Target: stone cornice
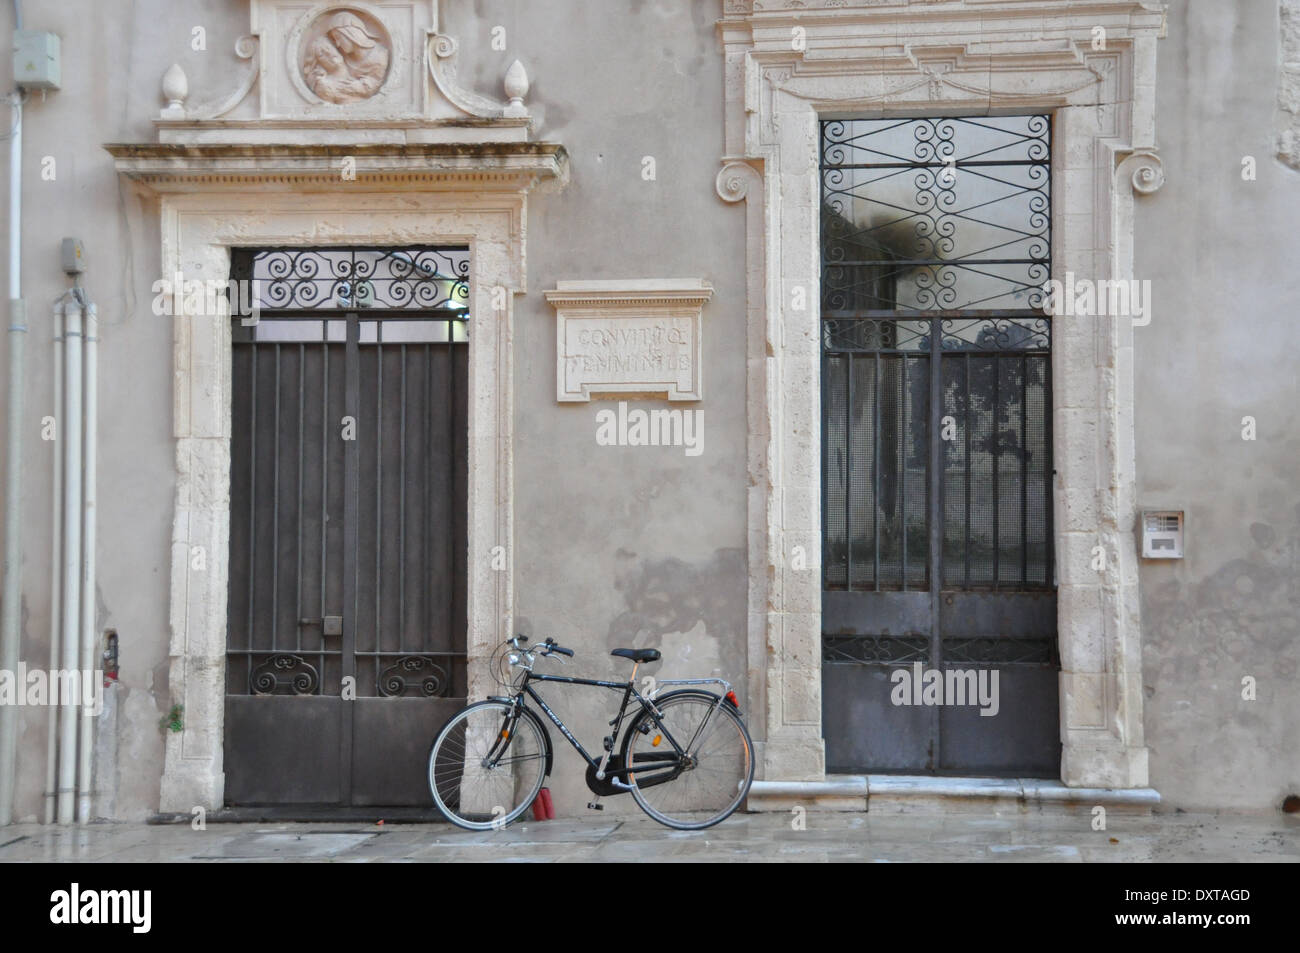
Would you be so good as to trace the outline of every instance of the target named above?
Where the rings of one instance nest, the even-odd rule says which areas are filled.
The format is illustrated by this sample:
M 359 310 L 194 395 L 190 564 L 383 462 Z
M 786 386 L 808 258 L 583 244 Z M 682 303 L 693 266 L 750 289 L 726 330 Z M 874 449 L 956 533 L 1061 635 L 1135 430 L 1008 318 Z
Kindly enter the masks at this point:
M 610 280 L 558 281 L 555 289 L 542 292 L 547 301 L 556 307 L 577 308 L 587 307 L 608 308 L 656 306 L 699 307 L 708 302 L 713 294 L 713 286 L 700 279 L 616 279 Z
M 542 142 L 510 142 L 502 143 L 244 145 L 240 144 L 109 144 L 104 147 L 114 157 L 118 172 L 147 190 L 158 192 L 198 192 L 240 188 L 275 189 L 328 188 L 344 191 L 380 185 L 385 189 L 471 188 L 488 191 L 527 191 L 542 181 L 567 181 L 569 157 L 561 144 Z
M 1164 12 L 1161 4 L 1152 0 L 1070 0 L 1069 4 L 1056 0 L 964 0 L 874 0 L 733 0 L 725 0 L 723 21 L 797 19 L 805 23 L 819 18 L 842 19 L 849 18 L 887 20 L 894 23 L 928 19 L 1053 18 L 1063 16 L 1133 16 L 1154 17 L 1157 22 L 1162 20 Z

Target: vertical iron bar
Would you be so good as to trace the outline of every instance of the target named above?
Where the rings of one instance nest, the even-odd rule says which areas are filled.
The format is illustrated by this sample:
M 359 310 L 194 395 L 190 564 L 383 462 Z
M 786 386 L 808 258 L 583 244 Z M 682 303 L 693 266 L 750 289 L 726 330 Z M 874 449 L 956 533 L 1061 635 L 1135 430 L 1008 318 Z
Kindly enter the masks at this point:
M 941 638 L 941 616 L 943 512 L 942 489 L 942 442 L 939 424 L 942 405 L 941 318 L 931 319 L 929 383 L 929 411 L 927 415 L 929 436 L 928 470 L 929 569 L 930 581 L 930 651 L 932 668 L 939 670 L 943 662 Z M 942 742 L 939 716 L 940 706 L 934 706 L 931 712 L 931 744 L 929 770 L 938 770 L 942 763 Z
M 846 591 L 853 592 L 853 547 L 852 500 L 853 490 L 852 481 L 854 442 L 853 409 L 853 383 L 856 355 L 850 350 L 841 357 L 845 362 L 846 384 L 846 410 L 844 419 L 845 437 L 845 472 L 844 481 L 846 552 Z
M 341 650 L 341 678 L 356 681 L 356 648 L 358 620 L 357 616 L 360 569 L 358 547 L 359 526 L 360 456 L 358 434 L 353 439 L 343 441 L 345 472 L 344 560 L 343 635 Z M 345 388 L 345 414 L 356 420 L 360 410 L 360 372 L 359 341 L 360 323 L 356 313 L 346 315 L 347 325 L 344 374 Z M 339 705 L 341 804 L 350 805 L 352 797 L 353 703 Z
M 1053 436 L 1054 424 L 1054 404 L 1052 386 L 1052 356 L 1051 327 L 1049 323 L 1049 351 L 1044 363 L 1044 378 L 1045 444 L 1047 459 L 1044 470 L 1045 485 L 1044 490 L 1044 519 L 1046 530 L 1044 542 L 1045 552 L 1045 567 L 1044 584 L 1054 589 L 1056 585 L 1055 568 L 1054 502 L 1055 484 L 1055 462 Z
M 298 442 L 297 465 L 298 476 L 297 495 L 296 571 L 295 621 L 303 616 L 302 590 L 303 524 L 304 437 L 305 351 L 305 344 L 299 342 L 298 409 Z M 302 626 L 295 624 L 295 651 L 302 652 Z
M 401 390 L 399 444 L 399 503 L 398 518 L 399 548 L 398 583 L 399 591 L 398 632 L 398 653 L 404 650 L 405 619 L 405 589 L 404 584 L 406 567 L 405 554 L 406 486 L 406 418 L 407 396 L 407 375 L 406 371 L 407 349 L 406 344 L 401 344 L 399 349 L 401 364 Z
M 256 568 L 256 509 L 257 411 L 257 400 L 258 384 L 257 365 L 258 348 L 255 342 L 250 344 L 251 362 L 250 388 L 251 392 L 251 410 L 249 424 L 250 443 L 249 522 L 248 588 L 247 627 L 247 644 L 250 651 L 248 658 L 249 678 L 254 664 L 253 648 L 255 644 L 254 631 L 255 613 L 254 609 Z
M 830 363 L 826 348 L 824 318 L 819 318 L 819 330 L 821 370 L 819 385 L 820 393 L 821 425 L 821 457 L 819 474 L 821 490 L 820 507 L 822 551 L 821 557 L 822 589 L 826 590 L 828 582 L 829 531 L 827 515 L 827 504 L 829 499 L 830 467 L 827 461 L 828 435 L 827 418 L 827 383 Z
M 1022 354 L 1021 359 L 1022 378 L 1020 443 L 1021 467 L 1020 507 L 1021 511 L 1021 587 L 1026 587 L 1028 583 L 1028 491 L 1028 411 L 1027 404 L 1028 382 L 1028 357 Z
M 872 465 L 873 499 L 872 504 L 874 545 L 873 559 L 874 591 L 881 591 L 880 565 L 880 524 L 881 518 L 880 495 L 880 441 L 881 411 L 881 368 L 880 353 L 877 349 L 873 356 L 874 361 L 873 400 L 873 434 Z
M 965 400 L 964 413 L 965 419 L 963 424 L 965 448 L 964 471 L 964 496 L 965 504 L 963 553 L 964 557 L 964 587 L 969 588 L 971 584 L 970 574 L 971 556 L 971 525 L 972 517 L 971 494 L 972 472 L 972 456 L 971 433 L 973 429 L 975 417 L 971 401 L 971 356 L 968 351 L 964 356 L 964 378 Z
M 273 468 L 272 504 L 273 508 L 272 530 L 271 617 L 271 647 L 273 651 L 278 649 L 278 546 L 279 512 L 279 461 L 280 455 L 279 436 L 281 345 L 277 342 L 274 346 L 275 361 L 273 430 L 276 439 L 272 448 Z
M 420 642 L 427 643 L 433 622 L 433 584 L 431 568 L 431 542 L 433 534 L 433 525 L 431 507 L 431 474 L 433 463 L 432 442 L 433 438 L 432 421 L 433 404 L 432 395 L 433 361 L 432 343 L 425 342 L 424 347 L 424 367 L 425 395 L 421 413 L 424 423 L 424 461 L 420 470 L 423 487 L 423 530 L 421 542 L 422 560 L 422 572 L 420 578 L 420 586 L 422 611 L 419 624 Z
M 321 470 L 322 490 L 320 527 L 321 543 L 320 570 L 320 616 L 322 620 L 327 613 L 327 592 L 328 512 L 329 434 L 329 375 L 330 349 L 328 341 L 328 322 L 324 322 L 322 351 L 323 375 L 322 391 Z M 322 623 L 318 659 L 322 685 L 326 669 L 326 649 Z
M 456 486 L 455 473 L 459 465 L 456 459 L 456 408 L 455 341 L 454 325 L 450 316 L 447 320 L 447 332 L 449 395 L 447 412 L 449 416 L 447 456 L 450 462 L 451 475 L 448 480 L 448 494 L 450 498 L 448 529 L 445 535 L 451 556 L 448 562 L 452 585 L 447 604 L 447 628 L 446 632 L 447 648 L 454 647 L 456 627 L 455 611 L 456 601 L 455 589 L 456 581 L 461 578 L 457 571 L 457 549 L 453 531 L 459 517 L 456 513 L 457 503 L 455 490 Z M 431 632 L 427 643 L 430 650 L 434 649 Z M 512 554 L 507 554 L 507 560 L 512 559 Z
M 991 359 L 993 370 L 993 393 L 991 427 L 993 474 L 992 487 L 993 525 L 993 588 L 996 592 L 1000 587 L 1000 467 L 1000 445 L 998 437 L 998 417 L 1000 406 L 1000 357 L 995 354 Z
M 899 439 L 901 461 L 899 474 L 901 526 L 902 530 L 902 591 L 908 591 L 908 577 L 909 569 L 907 543 L 908 528 L 907 523 L 907 446 L 911 422 L 908 410 L 908 359 L 905 353 L 898 357 L 902 365 L 902 392 L 900 400 L 900 412 L 902 420 L 902 432 Z
M 382 600 L 381 596 L 383 512 L 382 505 L 382 450 L 383 446 L 382 415 L 384 391 L 383 386 L 383 348 L 379 327 L 376 327 L 376 337 L 375 348 L 377 371 L 376 400 L 377 410 L 376 416 L 375 539 L 375 619 L 372 648 L 378 652 L 381 642 Z M 374 694 L 379 695 L 379 660 L 377 656 L 373 658 Z

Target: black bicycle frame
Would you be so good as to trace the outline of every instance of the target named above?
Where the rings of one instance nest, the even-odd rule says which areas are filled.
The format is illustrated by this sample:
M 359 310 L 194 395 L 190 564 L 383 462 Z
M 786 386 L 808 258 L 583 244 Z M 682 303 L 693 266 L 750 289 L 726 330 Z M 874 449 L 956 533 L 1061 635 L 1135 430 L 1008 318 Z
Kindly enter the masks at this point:
M 552 682 L 622 690 L 624 694 L 618 713 L 611 723 L 613 730 L 610 736 L 612 743 L 604 759 L 606 769 L 617 744 L 630 701 L 635 698 L 641 710 L 647 713 L 675 751 L 675 757 L 659 761 L 637 763 L 636 772 L 673 769 L 673 774 L 652 778 L 650 783 L 659 783 L 675 778 L 682 768 L 681 759 L 685 752 L 662 722 L 656 707 L 636 690 L 632 681 L 619 682 L 539 674 L 527 671 L 523 685 L 513 698 L 515 708 L 522 708 L 525 693 L 536 702 L 574 748 L 592 768 L 601 771 L 602 763 L 593 758 L 563 722 L 531 685 L 532 681 Z M 621 765 L 605 773 L 617 776 L 624 784 L 631 766 Z M 513 722 L 509 731 L 503 734 L 507 738 L 513 731 Z M 489 758 L 494 760 L 494 752 L 489 752 Z

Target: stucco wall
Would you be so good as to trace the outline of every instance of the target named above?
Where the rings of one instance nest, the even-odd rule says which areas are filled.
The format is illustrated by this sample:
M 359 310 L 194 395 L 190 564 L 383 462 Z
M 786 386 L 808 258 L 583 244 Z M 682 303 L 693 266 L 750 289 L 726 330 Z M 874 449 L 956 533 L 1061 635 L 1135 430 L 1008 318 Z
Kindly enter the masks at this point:
M 716 672 L 743 684 L 746 615 L 744 209 L 719 202 L 712 188 L 722 146 L 722 67 L 714 34 L 718 0 L 548 1 L 445 3 L 444 30 L 459 40 L 462 84 L 497 97 L 504 68 L 517 56 L 527 65 L 541 138 L 561 141 L 571 153 L 571 181 L 564 191 L 529 198 L 528 292 L 515 314 L 515 628 L 538 637 L 552 635 L 580 653 L 563 674 L 621 675 L 608 649 L 629 644 L 659 646 L 666 660 L 642 672 L 665 677 Z M 1270 808 L 1300 787 L 1295 579 L 1300 519 L 1294 476 L 1297 459 L 1294 301 L 1300 288 L 1295 256 L 1300 174 L 1274 160 L 1279 69 L 1277 3 L 1173 3 L 1168 37 L 1160 42 L 1157 129 L 1168 183 L 1137 208 L 1137 275 L 1154 283 L 1154 323 L 1136 331 L 1138 501 L 1144 506 L 1184 508 L 1189 521 L 1185 561 L 1142 564 L 1145 713 L 1152 783 L 1172 807 Z M 27 4 L 27 27 L 54 30 L 63 37 L 64 88 L 28 105 L 25 127 L 24 289 L 29 312 L 23 659 L 46 665 L 49 601 L 51 445 L 40 440 L 40 419 L 53 410 L 49 304 L 67 286 L 58 266 L 58 239 L 76 234 L 88 247 L 87 284 L 101 311 L 99 629 L 115 628 L 122 638 L 114 757 L 104 761 L 102 811 L 137 819 L 157 809 L 163 747 L 158 721 L 170 703 L 167 681 L 169 543 L 175 486 L 170 319 L 151 314 L 149 285 L 159 277 L 157 211 L 121 184 L 102 142 L 154 140 L 161 73 L 175 60 L 189 75 L 191 105 L 215 101 L 235 86 L 246 65 L 231 50 L 247 26 L 246 4 L 191 0 L 136 4 Z M 704 453 L 688 457 L 680 447 L 598 447 L 595 403 L 559 405 L 555 399 L 554 312 L 540 293 L 567 278 L 699 277 L 716 290 L 704 313 L 704 401 Z M 43 788 L 46 711 L 22 711 L 16 817 L 37 817 Z M 582 739 L 598 745 L 613 695 L 577 689 L 548 692 Z M 577 814 L 588 799 L 575 754 L 559 751 L 554 790 L 561 814 Z M 1258 701 L 1240 699 L 1244 675 L 1258 679 Z M 1258 440 L 1241 440 L 1241 417 L 1257 419 Z M 1244 154 L 1257 159 L 1257 180 L 1240 179 Z M 205 27 L 207 51 L 190 49 L 195 26 Z M 496 25 L 506 27 L 506 50 L 489 48 Z M 40 179 L 44 156 L 55 158 L 55 180 Z M 655 157 L 655 181 L 641 177 L 645 156 Z M 0 45 L 0 76 L 9 72 L 7 43 Z
M 639 672 L 664 677 L 723 675 L 744 695 L 746 603 L 745 492 L 744 210 L 719 201 L 713 188 L 722 149 L 722 80 L 713 27 L 721 4 L 688 0 L 603 4 L 566 0 L 554 3 L 489 2 L 447 6 L 446 27 L 476 68 L 466 85 L 494 92 L 507 65 L 519 56 L 534 79 L 528 102 L 541 118 L 541 137 L 563 142 L 570 154 L 571 181 L 563 193 L 535 195 L 529 203 L 528 294 L 515 303 L 515 581 L 518 630 L 539 638 L 549 635 L 579 652 L 572 665 L 549 665 L 557 674 L 626 677 L 631 665 L 607 656 L 619 646 L 660 647 L 665 659 Z M 704 400 L 673 406 L 703 413 L 703 453 L 687 457 L 682 447 L 608 447 L 596 443 L 596 413 L 617 402 L 559 405 L 555 398 L 555 311 L 540 295 L 562 279 L 700 277 L 714 284 L 714 299 L 704 307 Z M 550 688 L 542 693 L 567 720 L 569 712 L 582 712 L 574 732 L 596 754 L 617 700 L 613 693 L 586 688 Z M 555 733 L 560 746 L 552 788 L 558 811 L 580 812 L 591 796 L 580 779 L 583 762 Z M 491 29 L 506 27 L 507 51 L 490 50 Z M 629 798 L 609 798 L 606 810 L 635 809 Z M 641 178 L 645 156 L 655 158 L 655 181 Z M 630 401 L 629 407 L 667 406 L 665 402 Z
M 1138 496 L 1141 506 L 1187 510 L 1186 560 L 1142 563 L 1145 713 L 1152 782 L 1171 807 L 1276 808 L 1285 795 L 1300 790 L 1300 717 L 1297 560 L 1300 549 L 1300 501 L 1296 476 L 1300 444 L 1295 415 L 1300 327 L 1294 318 L 1300 293 L 1296 224 L 1300 219 L 1300 174 L 1274 159 L 1279 58 L 1278 4 L 1268 0 L 1226 4 L 1202 0 L 1171 6 L 1168 37 L 1160 44 L 1157 126 L 1167 185 L 1139 208 L 1135 274 L 1153 282 L 1153 323 L 1135 330 Z M 1255 417 L 1259 436 L 1252 442 L 1241 439 L 1243 416 Z M 1249 154 L 1257 161 L 1257 180 L 1242 181 L 1242 159 Z M 1242 677 L 1257 679 L 1257 701 L 1242 700 Z

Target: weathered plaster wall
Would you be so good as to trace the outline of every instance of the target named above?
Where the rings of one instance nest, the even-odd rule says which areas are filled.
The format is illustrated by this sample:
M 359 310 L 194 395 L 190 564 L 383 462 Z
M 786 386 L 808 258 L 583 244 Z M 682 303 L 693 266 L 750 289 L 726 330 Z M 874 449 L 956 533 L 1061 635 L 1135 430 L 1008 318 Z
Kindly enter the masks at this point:
M 29 316 L 24 482 L 24 597 L 21 657 L 31 667 L 48 667 L 49 585 L 53 444 L 40 440 L 41 417 L 53 413 L 51 304 L 68 286 L 59 266 L 59 239 L 74 235 L 85 242 L 88 263 L 84 283 L 99 306 L 100 360 L 98 631 L 114 627 L 120 635 L 121 683 L 106 699 L 116 723 L 116 768 L 101 775 L 104 811 L 138 819 L 156 810 L 164 747 L 159 721 L 171 703 L 167 683 L 168 585 L 174 486 L 174 443 L 172 432 L 172 319 L 152 314 L 150 286 L 160 275 L 157 208 L 141 203 L 121 182 L 101 144 L 112 141 L 153 141 L 161 72 L 174 60 L 185 66 L 196 102 L 221 94 L 236 77 L 233 40 L 248 28 L 245 5 L 204 3 L 120 4 L 79 0 L 70 4 L 25 3 L 25 27 L 55 31 L 62 37 L 63 89 L 29 99 L 24 118 L 24 290 Z M 46 709 L 27 708 L 21 719 L 15 818 L 39 817 L 45 778 Z M 206 29 L 207 52 L 191 50 L 192 29 Z M 41 177 L 45 157 L 53 158 L 53 180 Z M 0 75 L 11 76 L 7 38 Z M 1 29 L 9 37 L 12 17 L 6 8 Z
M 572 154 L 572 180 L 565 191 L 529 199 L 529 290 L 515 308 L 515 580 L 519 630 L 560 639 L 580 653 L 566 673 L 621 674 L 607 649 L 621 644 L 658 645 L 666 661 L 645 671 L 667 677 L 717 670 L 740 683 L 745 661 L 744 209 L 720 203 L 712 189 L 722 147 L 722 76 L 713 29 L 717 0 L 629 0 L 628 4 L 481 0 L 446 4 L 444 29 L 459 40 L 463 84 L 495 96 L 506 64 L 518 56 L 528 68 L 541 137 L 562 141 Z M 1294 303 L 1300 292 L 1294 261 L 1300 178 L 1278 161 L 1278 5 L 1272 0 L 1229 3 L 1175 2 L 1159 49 L 1158 136 L 1168 184 L 1138 206 L 1137 275 L 1155 284 L 1154 322 L 1136 333 L 1138 496 L 1143 506 L 1184 507 L 1188 514 L 1188 559 L 1142 565 L 1145 713 L 1152 782 L 1171 807 L 1270 808 L 1300 785 L 1296 561 L 1300 546 L 1300 513 L 1293 474 L 1297 461 Z M 62 4 L 27 4 L 27 27 L 54 30 L 63 37 L 64 89 L 29 102 L 25 126 L 24 290 L 30 311 L 22 658 L 43 666 L 47 657 L 51 447 L 40 440 L 40 418 L 52 411 L 49 303 L 66 287 L 57 259 L 59 238 L 77 234 L 89 249 L 87 284 L 99 304 L 102 342 L 98 629 L 116 627 L 122 638 L 115 769 L 106 780 L 103 806 L 117 817 L 140 818 L 156 808 L 163 749 L 158 720 L 167 708 L 167 607 L 174 472 L 170 319 L 151 314 L 149 287 L 159 276 L 157 211 L 123 187 L 101 142 L 154 140 L 160 74 L 175 60 L 190 77 L 191 105 L 217 100 L 234 86 L 244 66 L 231 49 L 247 26 L 246 4 L 189 0 L 135 5 L 79 0 Z M 561 279 L 702 276 L 716 288 L 704 312 L 704 454 L 688 458 L 680 448 L 599 447 L 595 412 L 609 403 L 557 405 L 554 384 L 554 312 L 540 294 Z M 17 817 L 38 817 L 43 786 L 46 711 L 28 709 L 21 723 Z M 598 743 L 612 695 L 552 692 L 580 736 Z M 559 754 L 555 791 L 560 812 L 578 814 L 589 797 L 577 778 L 580 761 L 565 747 Z M 1240 700 L 1243 675 L 1258 679 L 1258 701 Z M 1241 441 L 1241 417 L 1257 419 L 1259 440 Z M 1258 180 L 1241 181 L 1242 155 L 1258 160 Z M 506 26 L 507 50 L 489 48 L 495 25 Z M 206 30 L 207 51 L 190 49 L 195 26 Z M 656 181 L 640 177 L 646 155 L 656 158 Z M 43 157 L 55 157 L 55 180 L 41 180 Z M 0 75 L 8 75 L 8 43 L 0 43 Z
M 660 647 L 665 659 L 639 672 L 664 677 L 718 674 L 733 681 L 744 697 L 746 601 L 745 494 L 744 210 L 719 201 L 713 186 L 722 149 L 722 78 L 713 25 L 721 11 L 715 0 L 663 0 L 610 4 L 485 0 L 474 5 L 446 4 L 445 28 L 461 42 L 467 86 L 493 92 L 510 61 L 519 56 L 533 81 L 528 104 L 541 119 L 541 138 L 562 141 L 570 153 L 571 181 L 563 192 L 529 198 L 528 294 L 516 301 L 515 580 L 518 629 L 539 639 L 550 635 L 579 652 L 572 665 L 549 667 L 558 673 L 626 677 L 630 665 L 607 654 L 619 646 Z M 617 402 L 559 405 L 555 398 L 555 311 L 540 295 L 561 279 L 706 278 L 716 290 L 703 312 L 704 401 L 672 406 L 703 411 L 703 453 L 688 457 L 680 447 L 608 447 L 596 445 L 596 413 Z M 555 688 L 544 692 L 581 739 L 596 754 L 617 700 L 609 691 Z M 590 794 L 580 780 L 582 761 L 555 732 L 560 747 L 552 788 L 558 812 L 583 813 Z M 491 29 L 506 27 L 507 51 L 490 50 Z M 629 798 L 609 798 L 607 811 L 636 810 Z M 656 179 L 642 180 L 642 160 L 653 155 Z M 665 401 L 631 401 L 629 407 L 668 407 Z
M 1300 790 L 1300 653 L 1299 624 L 1300 496 L 1295 475 L 1300 458 L 1295 360 L 1300 338 L 1295 312 L 1300 293 L 1296 223 L 1300 218 L 1300 174 L 1275 159 L 1275 103 L 1280 73 L 1278 4 L 1264 0 L 1229 4 L 1200 0 L 1171 6 L 1168 37 L 1160 45 L 1157 123 L 1167 185 L 1139 210 L 1135 274 L 1153 281 L 1153 324 L 1135 329 L 1138 499 L 1144 507 L 1186 509 L 1186 560 L 1142 563 L 1145 713 L 1152 782 L 1170 807 L 1276 809 L 1285 795 Z M 1257 161 L 1257 180 L 1242 181 L 1242 159 L 1249 154 Z M 1257 679 L 1257 701 L 1242 700 L 1242 677 Z M 1259 439 L 1242 441 L 1242 419 L 1254 416 Z

